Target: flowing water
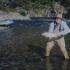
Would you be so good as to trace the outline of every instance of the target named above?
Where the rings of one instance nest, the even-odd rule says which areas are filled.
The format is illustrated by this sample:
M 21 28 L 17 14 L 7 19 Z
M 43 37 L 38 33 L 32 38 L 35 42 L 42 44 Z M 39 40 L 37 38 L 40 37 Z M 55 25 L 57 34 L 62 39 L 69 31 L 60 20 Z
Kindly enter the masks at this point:
M 47 39 L 41 36 L 41 33 L 47 31 L 48 27 L 49 24 L 47 24 L 51 22 L 34 21 L 23 21 L 17 20 L 19 21 L 14 21 L 14 24 L 9 27 L 0 27 L 0 70 L 70 70 L 70 59 L 68 60 L 64 60 L 64 57 L 61 51 L 60 52 L 60 48 L 57 45 L 53 47 L 56 47 L 54 48 L 53 48 L 51 52 L 50 57 L 46 58 L 45 57 L 45 51 L 47 40 Z M 66 47 L 69 54 L 70 57 L 70 37 L 69 33 L 66 37 L 65 35 Z

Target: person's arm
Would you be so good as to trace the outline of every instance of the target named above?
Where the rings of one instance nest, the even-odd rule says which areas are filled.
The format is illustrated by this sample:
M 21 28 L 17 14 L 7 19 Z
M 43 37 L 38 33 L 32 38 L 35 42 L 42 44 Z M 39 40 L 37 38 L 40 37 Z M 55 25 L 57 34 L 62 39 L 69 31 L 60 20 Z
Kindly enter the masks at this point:
M 47 32 L 53 33 L 54 26 L 54 22 L 52 23 L 51 23 L 49 27 L 49 31 Z M 53 41 L 58 39 L 62 37 L 62 36 L 57 37 L 59 36 L 55 37 L 50 37 L 52 38 L 48 37 L 48 41 Z M 56 34 L 55 32 L 54 34 Z M 58 35 L 58 34 L 57 33 L 57 35 Z
M 58 33 L 59 36 L 63 36 L 68 34 L 69 32 L 70 34 L 70 29 L 68 25 L 64 22 L 64 26 L 63 24 L 64 30 Z
M 49 29 L 48 32 L 52 33 L 53 32 L 54 24 L 55 23 L 50 23 Z
M 57 40 L 64 36 L 64 35 L 68 35 L 66 34 L 70 33 L 70 29 L 66 23 L 64 22 L 63 26 L 64 30 L 58 33 L 57 32 L 57 37 L 53 39 Z
M 52 38 L 48 38 L 48 42 L 58 40 L 63 37 L 62 35 L 60 36 L 54 37 Z

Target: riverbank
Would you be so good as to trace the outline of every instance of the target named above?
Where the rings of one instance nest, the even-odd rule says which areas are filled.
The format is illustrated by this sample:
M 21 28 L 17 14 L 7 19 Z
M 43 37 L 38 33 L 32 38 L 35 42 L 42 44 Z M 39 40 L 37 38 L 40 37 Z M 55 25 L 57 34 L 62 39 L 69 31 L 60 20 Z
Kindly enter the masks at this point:
M 4 20 L 8 19 L 15 20 L 30 20 L 30 19 L 29 15 L 25 16 L 23 16 L 16 12 L 4 12 L 0 11 L 0 20 Z

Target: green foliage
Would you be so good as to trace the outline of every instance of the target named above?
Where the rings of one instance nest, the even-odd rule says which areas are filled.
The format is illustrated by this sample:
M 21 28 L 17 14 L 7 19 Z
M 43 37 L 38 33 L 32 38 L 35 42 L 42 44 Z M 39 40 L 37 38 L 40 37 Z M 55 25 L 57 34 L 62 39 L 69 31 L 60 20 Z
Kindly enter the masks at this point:
M 37 14 L 38 12 L 39 14 L 39 10 L 46 9 L 47 9 L 48 6 L 51 6 L 53 9 L 53 4 L 56 2 L 60 2 L 61 4 L 62 5 L 66 7 L 66 8 L 70 6 L 70 0 L 0 0 L 0 9 L 3 10 L 9 10 L 7 9 L 11 10 L 12 7 L 12 11 L 14 9 L 15 11 L 15 8 L 20 7 L 21 7 L 26 10 L 29 11 L 33 10 L 35 13 L 37 9 L 38 10 Z M 21 14 L 27 14 L 23 11 L 21 11 Z
M 40 6 L 44 6 L 49 4 L 53 1 L 49 0 L 0 0 L 0 8 L 9 7 L 11 8 L 12 6 L 14 8 L 18 6 L 20 7 L 24 7 L 23 6 L 27 9 L 32 8 L 37 6 L 35 5 Z
M 45 6 L 53 4 L 51 3 L 58 1 L 56 2 L 61 2 L 67 4 L 69 4 L 70 2 L 70 0 L 0 0 L 0 8 L 7 7 L 14 7 L 12 8 L 18 7 L 16 6 L 23 7 L 23 5 L 26 9 L 31 8 L 38 6 Z
M 23 10 L 19 12 L 21 15 L 26 16 L 27 15 L 27 11 L 25 10 Z

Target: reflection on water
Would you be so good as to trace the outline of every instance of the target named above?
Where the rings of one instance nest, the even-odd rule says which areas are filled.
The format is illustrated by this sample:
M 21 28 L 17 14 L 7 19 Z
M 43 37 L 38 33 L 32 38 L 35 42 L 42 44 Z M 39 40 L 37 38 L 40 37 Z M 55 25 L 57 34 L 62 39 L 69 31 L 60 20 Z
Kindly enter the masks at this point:
M 59 59 L 56 60 L 48 58 L 45 60 L 47 60 L 46 65 L 47 70 L 68 70 L 69 62 L 69 60 L 65 60 Z
M 65 61 L 62 59 L 61 58 L 62 57 L 63 57 L 60 51 L 59 53 L 59 54 L 61 57 L 57 59 L 58 58 L 54 58 L 57 57 L 56 55 L 58 55 L 58 52 L 55 51 L 59 50 L 58 51 L 60 50 L 56 49 L 58 50 L 54 49 L 53 50 L 52 56 L 55 52 L 56 54 L 55 57 L 54 56 L 53 59 L 48 59 L 47 61 L 45 57 L 44 59 L 45 52 L 45 48 L 47 40 L 43 37 L 42 38 L 41 33 L 47 30 L 46 25 L 44 29 L 44 27 L 31 27 L 27 28 L 29 27 L 23 28 L 25 27 L 21 25 L 21 26 L 5 27 L 4 29 L 0 29 L 0 70 L 57 70 L 55 69 L 60 70 L 64 70 L 68 69 L 70 70 L 69 65 L 69 63 L 70 61 Z M 68 51 L 70 50 L 69 45 L 70 47 L 70 38 L 69 40 L 70 35 L 66 36 L 66 39 Z

